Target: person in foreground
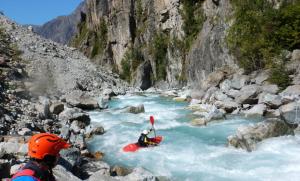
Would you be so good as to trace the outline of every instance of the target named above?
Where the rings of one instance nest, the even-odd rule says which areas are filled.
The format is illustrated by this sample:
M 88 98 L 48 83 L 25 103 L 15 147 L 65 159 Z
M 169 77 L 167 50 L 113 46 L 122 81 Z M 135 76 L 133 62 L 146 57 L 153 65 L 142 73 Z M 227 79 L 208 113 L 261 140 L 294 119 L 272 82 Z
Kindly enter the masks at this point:
M 55 181 L 55 178 L 52 172 L 52 170 L 56 165 L 59 157 L 59 153 L 61 149 L 65 149 L 71 147 L 68 143 L 61 138 L 54 134 L 46 133 L 40 133 L 31 137 L 28 143 L 28 154 L 30 157 L 30 161 L 23 167 L 12 177 L 11 181 Z
M 138 140 L 138 142 L 139 146 L 144 147 L 153 146 L 157 146 L 157 143 L 156 143 L 152 141 L 151 140 L 147 135 L 150 133 L 151 133 L 152 129 L 151 128 L 148 132 L 148 130 L 144 130 L 141 134 Z

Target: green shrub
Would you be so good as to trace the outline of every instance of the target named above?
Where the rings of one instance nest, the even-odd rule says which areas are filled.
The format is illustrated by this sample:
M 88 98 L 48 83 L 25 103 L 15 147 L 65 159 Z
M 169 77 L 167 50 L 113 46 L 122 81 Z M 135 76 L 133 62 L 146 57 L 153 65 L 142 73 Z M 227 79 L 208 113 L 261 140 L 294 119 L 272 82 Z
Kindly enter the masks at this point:
M 157 80 L 164 80 L 166 79 L 167 71 L 166 73 L 167 62 L 167 58 L 166 56 L 169 43 L 169 37 L 163 33 L 161 32 L 157 32 L 159 33 L 156 33 L 153 40 L 151 44 L 150 50 L 154 57 L 156 64 L 156 76 Z
M 141 50 L 138 48 L 129 48 L 125 54 L 124 57 L 121 62 L 123 73 L 122 71 L 121 78 L 129 82 L 131 81 L 131 74 L 136 71 L 136 70 L 138 67 L 143 61 L 143 55 L 141 54 Z
M 122 73 L 120 74 L 120 78 L 127 81 L 128 82 L 132 81 L 131 80 L 131 68 L 129 58 L 128 56 L 130 56 L 126 53 L 124 57 L 121 62 L 122 69 Z
M 236 57 L 240 66 L 244 68 L 246 72 L 249 72 L 267 67 L 273 67 L 274 61 L 273 63 L 274 58 L 279 57 L 280 52 L 284 49 L 291 50 L 300 46 L 300 1 L 291 4 L 284 4 L 278 9 L 274 9 L 269 1 L 265 0 L 231 0 L 235 11 L 234 16 L 235 22 L 230 28 L 226 39 L 230 50 Z
M 93 33 L 94 40 L 93 42 L 93 46 L 91 54 L 91 56 L 89 57 L 93 58 L 97 55 L 102 54 L 104 51 L 107 45 L 108 37 L 107 38 L 108 34 L 107 36 L 108 31 L 106 21 L 104 19 L 100 19 L 101 22 L 99 26 L 99 30 Z
M 281 91 L 282 90 L 283 90 L 290 85 L 291 81 L 290 77 L 289 76 L 289 72 L 287 71 L 282 63 L 278 64 L 274 64 L 271 68 L 271 73 L 269 79 L 270 82 L 278 85 Z
M 183 20 L 183 29 L 185 33 L 186 37 L 185 38 L 185 47 L 188 51 L 191 46 L 197 35 L 200 31 L 206 18 L 205 17 L 202 8 L 202 4 L 203 0 L 184 0 L 182 1 L 183 5 L 183 9 L 182 9 L 181 13 Z

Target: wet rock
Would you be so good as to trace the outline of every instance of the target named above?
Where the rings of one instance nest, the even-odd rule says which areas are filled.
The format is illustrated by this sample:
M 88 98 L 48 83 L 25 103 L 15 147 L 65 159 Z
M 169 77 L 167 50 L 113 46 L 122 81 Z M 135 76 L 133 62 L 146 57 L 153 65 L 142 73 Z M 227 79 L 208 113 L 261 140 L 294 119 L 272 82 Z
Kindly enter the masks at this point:
M 136 106 L 138 107 L 132 106 L 130 106 L 126 108 L 126 112 L 135 114 L 144 113 L 145 112 L 144 105 L 142 104 L 140 105 Z
M 162 96 L 171 97 L 177 97 L 178 96 L 178 92 L 174 90 L 170 90 L 165 92 L 164 93 L 163 91 Z
M 196 126 L 206 126 L 207 124 L 207 122 L 205 118 L 196 118 L 198 119 L 194 119 L 191 121 L 191 125 Z
M 172 99 L 177 102 L 182 102 L 186 101 L 186 98 L 184 97 L 176 97 Z
M 108 96 L 109 98 L 109 99 L 113 97 L 114 96 L 116 96 L 116 93 L 111 89 L 105 89 L 102 94 L 105 96 Z
M 255 105 L 250 109 L 243 112 L 244 113 L 246 117 L 256 118 L 260 118 L 263 117 L 264 114 L 267 108 L 268 107 L 264 104 L 258 104 L 256 105 Z
M 100 109 L 107 109 L 108 107 L 109 101 L 109 97 L 107 96 L 103 97 L 98 98 L 98 102 L 97 102 Z
M 54 102 L 56 103 L 52 103 L 50 107 L 50 113 L 53 114 L 59 115 L 63 110 L 64 112 L 64 104 L 60 102 Z
M 130 174 L 124 177 L 118 177 L 120 180 L 125 181 L 129 180 L 132 181 L 137 181 L 141 180 L 146 181 L 155 181 L 159 179 L 156 177 L 148 171 L 144 170 L 146 169 L 140 168 L 135 168 Z
M 293 130 L 286 124 L 282 121 L 278 119 L 268 119 L 268 120 L 258 123 L 254 125 L 239 127 L 237 130 L 236 135 L 230 136 L 228 138 L 228 144 L 234 147 L 239 148 L 245 149 L 248 151 L 252 151 L 256 149 L 256 144 L 261 141 L 268 138 L 280 136 L 293 133 Z
M 89 126 L 84 129 L 86 129 L 85 132 L 85 136 L 86 138 L 90 138 L 94 135 L 101 135 L 105 133 L 103 132 L 105 132 L 103 127 L 101 126 L 96 127 L 92 126 Z
M 125 176 L 131 173 L 133 171 L 130 169 L 119 166 L 113 166 L 115 167 L 111 168 L 110 173 L 111 176 Z

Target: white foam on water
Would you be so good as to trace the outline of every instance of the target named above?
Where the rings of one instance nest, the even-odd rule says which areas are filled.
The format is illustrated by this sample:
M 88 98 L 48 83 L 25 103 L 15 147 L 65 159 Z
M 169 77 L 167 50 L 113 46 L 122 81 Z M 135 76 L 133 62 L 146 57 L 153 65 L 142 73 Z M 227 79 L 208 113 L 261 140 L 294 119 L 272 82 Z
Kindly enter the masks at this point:
M 184 110 L 185 104 L 181 104 L 167 99 L 156 96 L 150 95 L 150 97 L 138 96 L 119 96 L 113 104 L 116 107 L 130 103 L 144 103 L 146 112 L 141 114 L 117 113 L 115 111 L 93 112 L 91 114 L 92 121 L 102 124 L 107 131 L 104 135 L 98 136 L 89 144 L 92 150 L 100 150 L 106 153 L 105 160 L 112 164 L 116 164 L 133 167 L 140 166 L 145 168 L 157 175 L 166 176 L 176 181 L 180 181 L 184 180 L 189 181 L 207 180 L 220 181 L 241 181 L 290 180 L 299 180 L 300 176 L 300 136 L 285 136 L 276 138 L 272 138 L 259 143 L 256 151 L 250 153 L 239 149 L 229 148 L 225 146 L 227 136 L 234 133 L 239 126 L 245 124 L 253 124 L 254 122 L 247 120 L 236 118 L 222 122 L 214 122 L 205 127 L 194 127 L 189 124 L 189 120 L 185 118 L 189 112 Z M 124 153 L 121 148 L 129 143 L 136 142 L 142 130 L 150 128 L 149 119 L 149 115 L 154 115 L 157 134 L 163 136 L 163 140 L 160 146 L 151 148 L 145 148 L 133 153 Z

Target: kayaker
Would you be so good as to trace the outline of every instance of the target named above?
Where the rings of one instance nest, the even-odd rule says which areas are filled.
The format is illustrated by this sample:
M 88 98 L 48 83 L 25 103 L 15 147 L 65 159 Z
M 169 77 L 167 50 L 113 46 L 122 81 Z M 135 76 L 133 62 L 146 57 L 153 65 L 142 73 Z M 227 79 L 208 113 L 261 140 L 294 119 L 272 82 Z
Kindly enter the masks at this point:
M 152 146 L 156 146 L 158 144 L 150 140 L 147 135 L 150 133 L 152 133 L 150 132 L 154 129 L 150 129 L 149 131 L 147 130 L 143 130 L 143 131 L 140 136 L 138 140 L 138 142 L 139 146 L 144 147 Z
M 11 181 L 55 181 L 55 178 L 52 172 L 52 170 L 56 165 L 59 157 L 59 153 L 61 149 L 67 149 L 70 145 L 66 141 L 54 134 L 46 133 L 40 133 L 31 137 L 28 143 L 28 154 L 30 157 L 30 161 L 23 167 L 12 177 Z

